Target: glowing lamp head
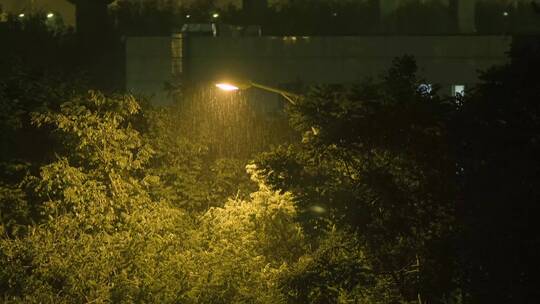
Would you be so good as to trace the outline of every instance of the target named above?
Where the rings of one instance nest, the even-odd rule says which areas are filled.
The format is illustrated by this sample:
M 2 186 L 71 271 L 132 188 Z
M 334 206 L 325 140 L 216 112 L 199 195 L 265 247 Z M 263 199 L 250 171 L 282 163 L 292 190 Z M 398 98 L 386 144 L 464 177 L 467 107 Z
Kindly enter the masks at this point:
M 217 83 L 215 86 L 220 89 L 226 91 L 236 91 L 240 89 L 240 88 L 234 85 L 227 83 Z
M 45 16 L 49 19 L 50 19 L 54 17 L 54 13 L 49 13 Z

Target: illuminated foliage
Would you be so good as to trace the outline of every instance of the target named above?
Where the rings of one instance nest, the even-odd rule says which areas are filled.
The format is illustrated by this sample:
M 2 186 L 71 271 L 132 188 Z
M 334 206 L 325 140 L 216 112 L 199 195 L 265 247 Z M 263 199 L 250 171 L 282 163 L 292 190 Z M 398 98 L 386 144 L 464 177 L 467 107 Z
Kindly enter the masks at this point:
M 153 202 L 146 190 L 146 178 L 140 171 L 153 152 L 143 141 L 139 133 L 131 127 L 127 120 L 139 110 L 138 104 L 130 97 L 108 98 L 98 93 L 92 92 L 85 96 L 63 105 L 59 113 L 35 114 L 34 121 L 38 124 L 50 124 L 64 141 L 67 152 L 56 161 L 41 168 L 40 175 L 29 179 L 29 183 L 41 201 L 41 220 L 39 224 L 30 226 L 26 236 L 14 239 L 3 239 L 1 244 L 2 282 L 5 301 L 23 302 L 42 301 L 53 303 L 87 302 L 91 299 L 99 302 L 114 298 L 138 300 L 160 299 L 166 302 L 177 297 L 177 288 L 182 288 L 182 284 L 170 285 L 170 279 L 182 277 L 181 268 L 173 267 L 177 262 L 175 257 L 183 241 L 187 223 L 182 212 L 163 202 Z
M 400 58 L 382 79 L 367 81 L 355 87 L 329 86 L 315 88 L 289 110 L 292 125 L 303 135 L 301 142 L 277 148 L 260 156 L 246 168 L 244 160 L 224 158 L 213 144 L 227 142 L 226 136 L 210 142 L 206 134 L 223 134 L 221 126 L 236 122 L 244 114 L 215 112 L 219 99 L 209 99 L 209 106 L 192 99 L 181 105 L 158 109 L 140 106 L 132 96 L 110 96 L 94 91 L 80 94 L 82 87 L 45 75 L 14 69 L 0 81 L 0 144 L 0 302 L 5 303 L 274 303 L 419 303 L 496 302 L 501 299 L 526 303 L 535 298 L 534 266 L 538 255 L 538 237 L 530 223 L 537 213 L 538 116 L 537 43 L 517 39 L 514 54 L 536 54 L 516 56 L 509 65 L 488 71 L 475 92 L 468 92 L 462 104 L 447 99 L 418 88 L 425 81 L 417 77 L 413 58 Z M 211 112 L 197 123 L 205 128 L 190 130 L 194 121 L 185 118 Z M 233 151 L 254 151 L 235 138 Z
M 36 223 L 27 223 L 17 237 L 3 236 L 0 240 L 0 297 L 4 303 L 73 303 L 96 302 L 195 303 L 279 303 L 282 296 L 276 279 L 304 252 L 303 232 L 295 221 L 296 209 L 291 195 L 272 191 L 250 171 L 259 187 L 248 199 L 231 199 L 221 207 L 192 211 L 188 205 L 177 204 L 175 195 L 155 190 L 166 188 L 158 176 L 146 174 L 160 171 L 155 168 L 148 170 L 152 157 L 156 152 L 136 126 L 140 124 L 140 107 L 131 96 L 109 97 L 97 92 L 90 92 L 61 105 L 60 111 L 50 111 L 33 115 L 33 121 L 39 126 L 49 126 L 62 143 L 55 161 L 40 167 L 39 175 L 27 176 L 25 184 L 37 201 L 40 214 Z M 3 224 L 9 228 L 9 221 L 27 215 L 16 209 L 2 216 Z M 24 206 L 26 198 L 14 192 L 3 197 Z M 184 149 L 184 153 L 194 152 Z
M 271 190 L 261 183 L 259 191 L 253 193 L 249 200 L 229 200 L 223 207 L 209 209 L 199 220 L 192 240 L 196 240 L 190 252 L 193 263 L 190 273 L 195 274 L 189 279 L 195 286 L 188 293 L 195 303 L 280 303 L 284 301 L 276 279 L 305 251 L 302 231 L 295 219 L 296 210 L 290 194 L 281 194 Z
M 0 195 L 0 208 L 1 228 L 2 232 L 12 236 L 24 231 L 26 225 L 35 221 L 39 218 L 38 204 L 26 186 L 25 177 L 31 172 L 37 172 L 42 165 L 49 162 L 54 158 L 55 138 L 51 136 L 46 128 L 36 128 L 31 122 L 31 113 L 57 108 L 61 103 L 72 98 L 84 87 L 78 79 L 66 80 L 57 73 L 52 71 L 38 71 L 23 65 L 19 61 L 14 61 L 0 71 Z
M 152 195 L 164 198 L 172 202 L 178 207 L 191 211 L 202 212 L 213 206 L 222 206 L 229 196 L 246 197 L 250 191 L 257 190 L 245 172 L 245 162 L 236 158 L 228 158 L 216 155 L 215 151 L 210 151 L 210 145 L 215 148 L 216 144 L 205 140 L 204 131 L 198 134 L 194 129 L 200 132 L 200 126 L 194 127 L 189 116 L 194 115 L 202 118 L 206 112 L 200 112 L 192 113 L 186 110 L 184 106 L 173 105 L 165 108 L 147 109 L 144 114 L 147 125 L 145 132 L 145 139 L 152 146 L 154 153 L 147 171 L 161 181 L 151 188 Z M 228 137 L 223 136 L 217 141 L 226 140 Z M 217 137 L 222 135 L 212 133 Z

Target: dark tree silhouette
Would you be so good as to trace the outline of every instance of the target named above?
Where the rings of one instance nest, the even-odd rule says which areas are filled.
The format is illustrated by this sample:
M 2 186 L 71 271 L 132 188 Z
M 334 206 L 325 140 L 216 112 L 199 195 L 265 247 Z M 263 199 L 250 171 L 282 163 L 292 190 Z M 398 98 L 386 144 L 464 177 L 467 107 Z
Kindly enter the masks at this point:
M 76 22 L 77 32 L 85 36 L 103 35 L 107 29 L 108 11 L 108 5 L 115 1 L 113 0 L 66 0 L 68 1 L 76 6 Z
M 460 212 L 464 230 L 464 236 L 461 250 L 465 275 L 463 282 L 464 293 L 470 303 L 537 303 L 540 295 L 538 277 L 540 249 L 539 225 L 540 207 L 540 136 L 540 78 L 538 72 L 540 68 L 540 40 L 536 38 L 515 38 L 510 64 L 491 69 L 482 76 L 483 81 L 466 100 L 456 121 L 459 139 L 458 148 L 461 187 Z

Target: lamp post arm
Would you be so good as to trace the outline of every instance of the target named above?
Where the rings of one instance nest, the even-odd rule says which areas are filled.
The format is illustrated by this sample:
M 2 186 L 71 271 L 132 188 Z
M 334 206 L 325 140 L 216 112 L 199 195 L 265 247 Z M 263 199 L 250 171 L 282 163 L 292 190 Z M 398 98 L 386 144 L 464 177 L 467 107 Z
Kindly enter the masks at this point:
M 252 82 L 249 84 L 253 87 L 279 94 L 292 104 L 296 106 L 296 101 L 301 98 L 301 95 L 296 94 L 283 90 L 275 88 L 260 84 Z

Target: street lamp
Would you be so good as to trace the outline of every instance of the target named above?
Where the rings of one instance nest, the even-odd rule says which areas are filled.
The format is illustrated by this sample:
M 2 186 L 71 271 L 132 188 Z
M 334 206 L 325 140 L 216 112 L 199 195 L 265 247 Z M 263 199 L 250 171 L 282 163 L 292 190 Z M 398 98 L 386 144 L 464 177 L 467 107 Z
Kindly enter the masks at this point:
M 216 87 L 222 90 L 227 91 L 233 91 L 244 90 L 248 89 L 252 87 L 257 88 L 274 93 L 281 95 L 284 98 L 292 104 L 295 105 L 302 96 L 300 95 L 276 88 L 249 81 L 246 82 L 220 82 L 215 84 Z

